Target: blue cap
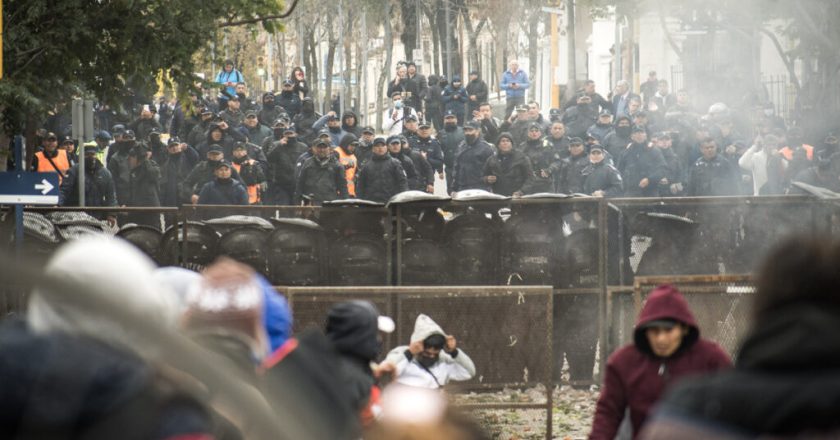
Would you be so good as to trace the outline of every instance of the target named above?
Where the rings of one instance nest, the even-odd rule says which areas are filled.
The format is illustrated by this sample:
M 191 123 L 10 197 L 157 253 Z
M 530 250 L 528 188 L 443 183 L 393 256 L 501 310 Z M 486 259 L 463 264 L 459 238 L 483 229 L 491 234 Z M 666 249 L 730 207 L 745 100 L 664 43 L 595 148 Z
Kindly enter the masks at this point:
M 108 131 L 104 130 L 101 130 L 96 134 L 95 139 L 102 139 L 107 140 L 109 141 L 113 139 L 111 135 Z

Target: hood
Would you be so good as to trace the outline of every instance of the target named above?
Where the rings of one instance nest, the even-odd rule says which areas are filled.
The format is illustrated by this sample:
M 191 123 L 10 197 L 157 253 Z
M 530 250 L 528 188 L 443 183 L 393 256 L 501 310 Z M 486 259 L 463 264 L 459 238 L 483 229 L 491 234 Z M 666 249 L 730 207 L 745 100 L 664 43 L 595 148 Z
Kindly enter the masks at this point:
M 689 331 L 682 343 L 681 349 L 689 346 L 699 339 L 699 329 L 685 298 L 676 288 L 670 285 L 661 285 L 652 291 L 648 296 L 641 311 L 634 329 L 634 344 L 641 351 L 648 354 L 652 354 L 645 332 L 642 326 L 652 321 L 663 319 L 670 319 L 675 320 L 689 327 Z
M 358 139 L 354 134 L 350 133 L 343 135 L 339 142 L 339 146 L 346 151 L 346 148 L 350 143 L 358 141 Z
M 428 316 L 424 314 L 419 314 L 415 323 L 414 330 L 411 336 L 410 342 L 426 340 L 429 336 L 436 334 L 446 336 L 446 334 L 440 326 Z
M 222 139 L 224 139 L 224 132 L 220 127 L 219 123 L 213 122 L 215 123 L 210 123 L 207 128 L 206 138 L 209 145 L 210 144 L 215 144 L 221 142 L 221 141 L 222 140 L 218 141 L 213 140 L 211 135 L 214 130 L 221 130 L 222 132 Z
M 61 278 L 92 286 L 98 286 L 127 309 L 157 326 L 175 330 L 177 319 L 177 303 L 175 294 L 167 287 L 155 282 L 153 275 L 155 265 L 149 258 L 134 246 L 118 238 L 106 237 L 79 238 L 62 246 L 49 261 L 45 271 Z M 55 292 L 39 286 L 34 289 L 29 299 L 27 317 L 34 332 L 40 334 L 64 333 L 86 336 L 115 345 L 144 352 L 143 340 L 130 328 L 97 311 L 82 307 L 67 297 L 73 293 L 63 290 Z
M 375 359 L 381 353 L 381 345 L 378 338 L 378 322 L 379 314 L 375 307 L 370 302 L 357 300 L 334 305 L 329 311 L 327 316 L 326 335 L 331 340 L 338 352 L 370 361 Z
M 266 98 L 270 96 L 273 100 L 275 97 L 274 93 L 270 92 L 267 92 L 262 95 L 262 102 L 264 103 Z
M 342 114 L 341 119 L 341 125 L 344 129 L 356 127 L 358 124 L 358 118 L 356 114 L 352 111 L 351 110 L 347 110 Z M 349 116 L 354 118 L 354 125 L 350 126 L 346 124 L 346 120 Z

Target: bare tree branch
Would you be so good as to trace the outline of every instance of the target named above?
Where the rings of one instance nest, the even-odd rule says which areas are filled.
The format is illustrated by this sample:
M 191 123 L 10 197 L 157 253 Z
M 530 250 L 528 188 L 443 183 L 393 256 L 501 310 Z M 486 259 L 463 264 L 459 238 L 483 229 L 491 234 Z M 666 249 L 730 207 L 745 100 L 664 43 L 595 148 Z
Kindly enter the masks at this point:
M 662 30 L 666 37 L 667 42 L 668 42 L 672 49 L 677 55 L 681 60 L 683 55 L 681 48 L 677 45 L 673 38 L 671 33 L 667 26 L 665 15 L 664 0 L 659 0 L 659 19 Z
M 796 74 L 793 60 L 786 54 L 777 37 L 774 33 L 762 27 L 758 30 L 770 39 L 783 61 L 785 65 L 791 80 L 797 92 L 797 96 L 801 95 L 801 85 L 797 75 Z
M 271 20 L 284 19 L 290 16 L 294 11 L 297 5 L 298 0 L 292 0 L 292 4 L 287 11 L 281 14 L 277 15 L 272 15 L 237 21 L 230 21 L 223 23 L 219 25 L 220 28 L 234 26 L 238 26 L 248 24 L 259 23 Z

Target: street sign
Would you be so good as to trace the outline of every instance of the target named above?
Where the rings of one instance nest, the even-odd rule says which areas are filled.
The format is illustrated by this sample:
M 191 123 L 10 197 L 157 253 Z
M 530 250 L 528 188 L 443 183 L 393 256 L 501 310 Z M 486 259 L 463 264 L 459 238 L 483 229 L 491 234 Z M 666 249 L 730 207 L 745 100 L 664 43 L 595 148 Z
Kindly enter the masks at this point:
M 57 173 L 13 172 L 4 172 L 0 174 L 0 204 L 34 204 L 57 205 L 59 197 L 59 179 Z

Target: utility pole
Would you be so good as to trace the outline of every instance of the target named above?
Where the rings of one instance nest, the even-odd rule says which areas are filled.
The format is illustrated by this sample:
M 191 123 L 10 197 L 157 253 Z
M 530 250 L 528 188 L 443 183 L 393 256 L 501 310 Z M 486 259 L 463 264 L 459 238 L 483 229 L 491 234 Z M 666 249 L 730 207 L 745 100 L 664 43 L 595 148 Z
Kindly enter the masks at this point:
M 448 80 L 451 84 L 452 75 L 451 68 L 451 32 L 449 24 L 450 24 L 450 13 L 449 0 L 443 0 L 445 9 L 445 34 L 446 42 L 445 46 L 446 62 L 446 76 Z
M 416 35 L 415 48 L 420 51 L 421 56 L 419 59 L 421 66 L 417 66 L 422 68 L 422 53 L 421 22 L 421 17 L 420 0 L 416 0 L 415 5 L 416 30 L 415 33 Z M 413 56 L 415 64 L 419 60 Z M 422 70 L 418 70 L 418 74 L 422 72 Z
M 360 116 L 365 117 L 365 121 L 364 125 L 371 125 L 371 122 L 366 117 L 366 113 L 368 110 L 368 98 L 367 88 L 368 84 L 367 75 L 368 71 L 367 67 L 368 63 L 368 46 L 366 43 L 361 45 L 362 47 L 362 61 L 359 67 L 362 69 L 361 76 L 360 93 L 361 101 Z M 369 41 L 366 16 L 366 10 L 362 10 L 362 34 L 365 42 Z
M 339 0 L 338 5 L 339 32 L 337 49 L 340 84 L 338 94 L 339 112 L 343 113 L 344 109 L 346 105 L 345 101 L 344 64 L 344 28 L 343 5 L 343 0 Z M 329 72 L 329 81 L 332 81 L 332 72 Z
M 568 80 L 566 94 L 566 100 L 571 99 L 576 91 L 576 82 L 577 78 L 576 65 L 575 25 L 575 21 L 574 0 L 566 0 L 566 14 L 567 26 L 566 30 L 568 58 Z

